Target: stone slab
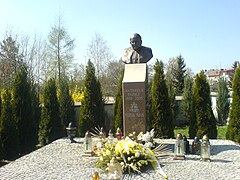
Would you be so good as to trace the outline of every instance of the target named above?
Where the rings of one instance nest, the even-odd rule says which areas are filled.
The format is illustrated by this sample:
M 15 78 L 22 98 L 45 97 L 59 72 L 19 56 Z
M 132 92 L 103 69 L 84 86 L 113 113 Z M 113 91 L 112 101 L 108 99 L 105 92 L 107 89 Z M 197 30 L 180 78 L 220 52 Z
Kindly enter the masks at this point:
M 142 63 L 140 64 L 126 64 L 125 67 L 124 76 L 122 84 L 123 88 L 123 131 L 124 135 L 128 135 L 129 133 L 136 132 L 137 134 L 141 132 L 145 132 L 146 130 L 146 64 Z
M 123 83 L 140 82 L 145 82 L 146 78 L 146 72 L 147 64 L 145 63 L 142 63 L 138 64 L 125 64 L 124 71 Z

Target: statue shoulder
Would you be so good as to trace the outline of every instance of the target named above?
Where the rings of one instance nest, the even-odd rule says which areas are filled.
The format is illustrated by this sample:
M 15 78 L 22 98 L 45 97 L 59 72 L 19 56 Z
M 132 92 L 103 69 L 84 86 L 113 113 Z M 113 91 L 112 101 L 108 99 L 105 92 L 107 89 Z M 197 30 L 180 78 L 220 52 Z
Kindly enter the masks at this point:
M 142 46 L 144 51 L 151 52 L 152 52 L 152 49 L 148 47 Z
M 124 49 L 124 54 L 128 54 L 133 52 L 133 51 L 132 47 L 129 47 Z
M 124 50 L 122 58 L 122 61 L 125 63 L 130 63 L 130 56 L 132 55 L 133 49 L 130 47 L 129 47 L 125 49 Z
M 150 59 L 153 57 L 152 50 L 151 48 L 143 46 L 143 52 L 147 57 L 148 55 L 149 60 Z

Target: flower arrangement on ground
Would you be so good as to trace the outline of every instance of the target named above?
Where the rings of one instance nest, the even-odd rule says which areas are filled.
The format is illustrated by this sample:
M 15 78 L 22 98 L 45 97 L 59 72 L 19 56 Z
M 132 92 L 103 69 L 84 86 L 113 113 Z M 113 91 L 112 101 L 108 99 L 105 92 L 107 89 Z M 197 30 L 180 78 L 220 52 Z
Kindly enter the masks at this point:
M 121 165 L 123 172 L 128 173 L 140 173 L 143 168 L 150 164 L 153 168 L 165 178 L 168 176 L 165 174 L 157 160 L 157 156 L 163 152 L 167 152 L 167 149 L 163 145 L 159 145 L 155 147 L 155 143 L 153 142 L 154 130 L 150 131 L 145 133 L 146 134 L 141 133 L 137 136 L 133 133 L 118 141 L 116 138 L 101 138 L 97 145 L 96 144 L 95 152 L 98 156 L 97 166 L 103 169 L 103 170 L 107 170 L 109 166 L 111 160 L 114 156 Z

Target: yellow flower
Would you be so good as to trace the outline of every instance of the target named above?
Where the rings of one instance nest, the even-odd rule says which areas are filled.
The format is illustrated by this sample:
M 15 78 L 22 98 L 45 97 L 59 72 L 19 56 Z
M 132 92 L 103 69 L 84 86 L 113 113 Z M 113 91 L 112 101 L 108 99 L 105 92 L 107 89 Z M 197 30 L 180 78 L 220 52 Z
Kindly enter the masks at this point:
M 155 163 L 155 157 L 156 159 L 154 152 L 147 148 L 142 145 L 142 144 L 138 143 L 127 137 L 123 140 L 122 140 L 115 142 L 105 141 L 101 141 L 101 148 L 99 148 L 98 156 L 99 156 L 98 166 L 102 168 L 105 168 L 109 166 L 110 161 L 114 155 L 120 163 L 124 171 L 127 170 L 135 172 L 140 172 L 141 168 L 149 163 L 153 164 L 154 167 Z
M 110 152 L 107 148 L 106 153 L 106 155 L 109 156 L 111 155 L 111 150 Z
M 81 102 L 83 100 L 84 96 L 84 92 L 81 92 L 80 88 L 76 85 L 74 90 L 71 94 L 72 98 L 74 102 Z
M 129 149 L 126 145 L 126 144 L 125 140 L 121 140 L 120 142 L 119 140 L 115 147 L 115 152 L 118 156 L 119 155 L 123 153 L 126 153 L 128 150 Z M 128 149 L 125 149 L 126 148 Z
M 140 157 L 140 151 L 138 149 L 135 154 L 136 159 L 137 158 Z
M 106 156 L 106 152 L 101 153 L 104 155 L 102 156 Z

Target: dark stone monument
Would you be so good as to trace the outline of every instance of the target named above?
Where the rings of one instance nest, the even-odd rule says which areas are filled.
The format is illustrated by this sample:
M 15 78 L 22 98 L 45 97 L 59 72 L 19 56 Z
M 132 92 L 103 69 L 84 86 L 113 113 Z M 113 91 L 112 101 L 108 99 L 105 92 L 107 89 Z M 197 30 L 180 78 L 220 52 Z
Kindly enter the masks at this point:
M 137 64 L 127 64 L 125 65 L 125 69 L 123 81 L 123 127 L 124 135 L 128 135 L 129 133 L 136 132 L 137 134 L 140 132 L 144 132 L 145 134 L 146 128 L 146 63 L 141 63 Z
M 141 132 L 145 133 L 147 125 L 146 120 L 146 93 L 147 63 L 153 56 L 151 48 L 142 46 L 142 38 L 138 33 L 134 33 L 130 38 L 131 47 L 125 49 L 124 54 L 122 60 L 125 64 L 124 76 L 122 84 L 123 94 L 123 131 L 125 136 L 131 133 L 136 132 L 137 134 Z
M 135 33 L 130 37 L 130 41 L 131 47 L 126 48 L 124 51 L 124 53 L 121 59 L 122 59 L 123 62 L 127 64 L 142 63 L 147 63 L 153 56 L 151 48 L 143 46 L 142 45 L 142 40 L 141 36 L 137 33 Z

